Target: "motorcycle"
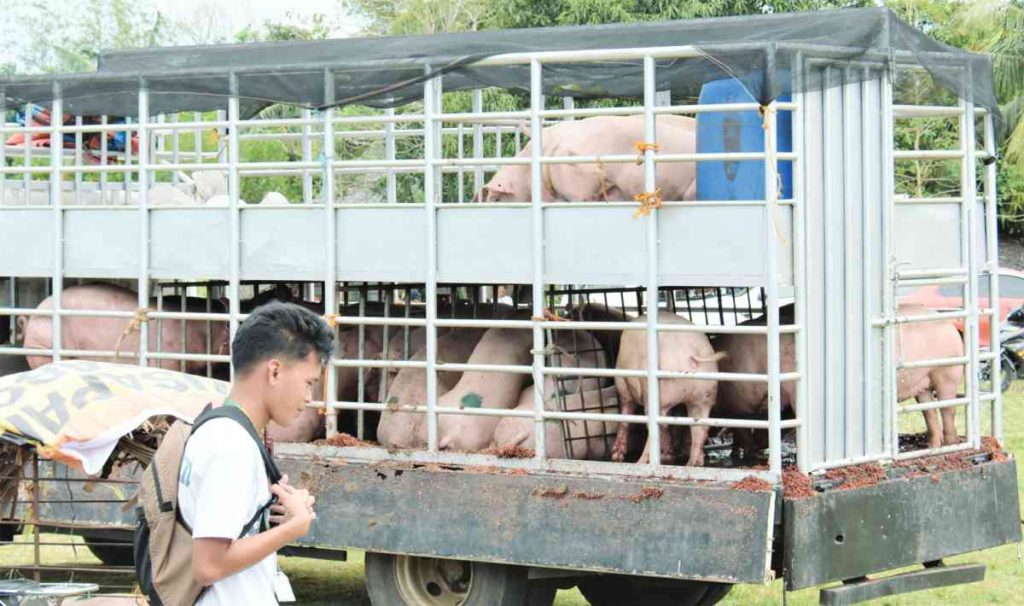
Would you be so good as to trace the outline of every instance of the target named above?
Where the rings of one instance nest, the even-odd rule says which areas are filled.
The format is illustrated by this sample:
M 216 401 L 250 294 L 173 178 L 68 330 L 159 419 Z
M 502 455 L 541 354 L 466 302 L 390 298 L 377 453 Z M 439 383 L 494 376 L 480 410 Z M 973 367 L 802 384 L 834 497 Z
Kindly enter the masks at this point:
M 1006 392 L 1013 380 L 1020 377 L 1024 371 L 1024 307 L 1020 307 L 1009 314 L 1001 327 L 999 339 L 1000 347 L 1000 391 Z M 990 381 L 990 368 L 989 364 L 983 364 L 981 371 L 981 377 L 983 386 Z

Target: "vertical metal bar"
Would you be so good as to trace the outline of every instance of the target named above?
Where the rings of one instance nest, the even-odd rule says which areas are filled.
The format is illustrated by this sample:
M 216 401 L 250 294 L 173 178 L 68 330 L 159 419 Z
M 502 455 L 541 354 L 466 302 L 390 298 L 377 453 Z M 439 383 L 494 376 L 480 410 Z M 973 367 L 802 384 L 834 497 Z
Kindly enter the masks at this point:
M 465 202 L 465 166 L 460 162 L 457 168 L 457 203 L 461 203 Z M 460 161 L 465 158 L 464 139 L 465 139 L 464 126 L 461 122 L 456 125 L 457 149 L 457 157 Z
M 387 162 L 393 162 L 396 158 L 395 131 L 395 125 L 393 121 L 389 120 L 384 124 L 385 136 L 385 154 Z M 386 175 L 386 185 L 387 203 L 392 204 L 397 203 L 397 178 L 394 168 L 388 167 Z M 385 111 L 386 118 L 393 118 L 395 114 L 394 108 L 389 107 Z
M 830 200 L 831 196 L 829 177 L 837 163 L 827 133 L 823 139 L 821 148 L 822 156 L 821 162 L 823 169 L 821 214 L 824 234 L 823 255 L 823 265 L 825 272 L 822 288 L 822 297 L 824 345 L 823 354 L 829 364 L 836 364 L 833 356 L 835 344 L 842 340 L 834 333 L 831 309 L 830 286 L 829 274 L 834 264 L 834 248 L 831 244 L 829 229 L 833 223 Z M 836 416 L 833 412 L 836 399 L 835 392 L 836 372 L 825 372 L 823 379 L 823 399 L 820 409 L 822 417 L 824 456 L 825 460 L 842 457 L 835 452 L 836 446 L 833 442 L 835 435 Z M 834 68 L 827 65 L 822 71 L 823 84 L 822 89 L 822 131 L 829 132 L 830 121 L 836 112 L 835 103 L 829 89 L 833 86 Z
M 778 210 L 778 168 L 776 135 L 777 129 L 777 102 L 773 99 L 766 108 L 765 117 L 765 204 L 763 208 L 765 253 L 765 283 L 767 311 L 768 387 L 769 447 L 769 470 L 781 477 L 782 469 L 781 446 L 781 412 L 779 287 L 778 283 L 779 245 L 775 231 L 774 215 Z M 770 78 L 773 67 L 773 55 L 769 54 L 768 68 L 765 77 Z
M 999 355 L 1001 313 L 999 299 L 998 252 L 998 228 L 997 217 L 998 209 L 997 186 L 997 167 L 995 162 L 996 144 L 993 115 L 989 110 L 984 117 L 984 148 L 988 156 L 985 167 L 985 209 L 987 258 L 986 269 L 989 273 L 989 307 L 995 311 L 990 323 L 990 350 Z M 994 395 L 991 412 L 991 434 L 1002 443 L 1003 437 L 1002 401 L 1000 361 L 997 357 L 992 363 L 991 375 Z
M 854 174 L 853 131 L 854 102 L 851 67 L 843 69 L 842 147 L 843 255 L 843 296 L 842 301 L 844 322 L 843 339 L 844 343 L 842 405 L 843 442 L 841 455 L 843 459 L 858 456 L 853 453 L 855 433 L 859 425 L 862 430 L 861 420 L 854 417 L 856 406 L 863 406 L 863 402 L 854 400 L 854 372 L 857 359 L 850 354 L 857 340 L 857 324 L 849 317 L 861 310 L 851 309 L 850 300 L 857 288 L 854 282 L 853 260 L 863 255 L 863 246 L 859 256 L 854 246 L 855 201 L 854 180 L 861 177 Z M 863 207 L 863 196 L 858 202 Z
M 661 465 L 660 429 L 658 418 L 661 414 L 659 381 L 657 375 L 660 365 L 658 335 L 658 208 L 651 208 L 645 219 L 645 236 L 647 253 L 646 272 L 646 307 L 647 395 L 646 408 L 649 455 L 649 462 L 651 466 Z M 649 54 L 643 59 L 644 81 L 644 143 L 656 143 L 656 123 L 653 111 L 656 104 L 656 62 Z M 653 148 L 647 146 L 644 153 L 644 192 L 656 191 L 656 167 Z
M 792 115 L 792 143 L 796 158 L 793 164 L 793 202 L 794 222 L 793 231 L 794 253 L 794 322 L 799 328 L 794 336 L 796 370 L 802 375 L 797 384 L 794 412 L 797 419 L 807 419 L 812 413 L 808 409 L 811 405 L 808 395 L 809 383 L 807 360 L 807 261 L 806 256 L 808 248 L 806 229 L 807 217 L 807 198 L 805 189 L 804 114 L 805 96 L 803 90 L 803 65 L 802 54 L 797 52 L 794 62 L 793 75 L 796 107 Z M 810 470 L 809 459 L 810 440 L 808 423 L 803 421 L 797 427 L 797 464 L 800 471 L 806 473 Z
M 60 81 L 55 80 L 52 87 L 53 100 L 51 107 L 50 154 L 49 199 L 54 227 L 53 256 L 53 271 L 51 291 L 53 305 L 52 328 L 52 359 L 55 363 L 61 359 L 60 349 L 62 348 L 62 324 L 61 319 L 64 264 L 64 209 L 62 199 L 60 166 L 61 168 L 63 110 L 62 89 Z M 28 138 L 26 134 L 26 155 L 30 147 Z M 30 190 L 26 187 L 26 196 L 30 195 Z
M 338 313 L 336 263 L 337 245 L 336 241 L 335 190 L 333 163 L 336 152 L 336 145 L 333 122 L 335 95 L 334 75 L 328 68 L 324 73 L 324 96 L 322 153 L 324 161 L 321 187 L 325 218 L 324 224 L 326 253 L 323 300 L 325 314 L 334 314 Z M 337 411 L 334 405 L 337 394 L 337 370 L 331 363 L 327 368 L 324 389 L 324 398 L 326 409 L 326 433 L 329 438 L 337 432 Z
M 302 130 L 302 150 L 303 162 L 307 163 L 312 162 L 312 128 L 310 122 L 312 118 L 312 112 L 308 109 L 302 109 L 301 116 L 303 121 Z M 313 176 L 309 169 L 303 169 L 303 179 L 302 184 L 303 190 L 303 204 L 310 204 L 312 200 Z
M 874 431 L 872 424 L 874 419 L 871 413 L 873 398 L 871 389 L 874 372 L 871 365 L 872 357 L 871 352 L 874 333 L 871 302 L 874 298 L 872 284 L 872 268 L 875 251 L 871 226 L 872 207 L 870 200 L 874 198 L 866 191 L 869 184 L 867 180 L 869 163 L 868 148 L 869 137 L 868 118 L 869 113 L 868 96 L 872 72 L 867 68 L 863 68 L 861 80 L 860 117 L 860 167 L 859 176 L 863 188 L 860 200 L 861 210 L 861 283 L 860 288 L 862 305 L 859 311 L 862 344 L 860 361 L 863 380 L 859 382 L 862 387 L 860 400 L 862 408 L 861 425 L 861 455 L 873 455 L 870 437 Z
M 570 96 L 563 96 L 563 108 L 566 110 L 571 110 L 575 109 L 575 101 L 574 97 Z M 568 120 L 576 120 L 575 116 L 573 116 L 568 118 Z
M 483 128 L 482 124 L 475 122 L 473 125 L 472 138 L 473 158 L 479 160 L 484 157 L 484 141 Z M 484 180 L 484 171 L 482 166 L 478 165 L 473 167 L 473 192 L 476 193 L 480 192 L 485 183 Z M 472 113 L 479 114 L 483 112 L 483 93 L 482 89 L 477 88 L 472 90 Z
M 437 338 L 436 322 L 437 318 L 437 251 L 436 247 L 437 229 L 436 221 L 438 188 L 436 183 L 437 169 L 435 164 L 439 144 L 437 127 L 434 117 L 438 110 L 437 103 L 441 93 L 440 75 L 427 78 L 424 84 L 424 208 L 426 227 L 426 282 L 425 286 L 426 308 L 426 333 L 425 337 L 426 353 L 427 440 L 428 451 L 436 452 L 438 448 L 437 421 L 437 376 L 436 372 Z M 429 65 L 424 67 L 427 75 L 432 72 Z
M 23 166 L 27 169 L 31 166 L 31 160 L 33 148 L 31 144 L 32 133 L 25 132 L 23 146 L 24 146 L 23 161 Z M 33 180 L 32 173 L 26 170 L 23 176 L 23 188 L 26 205 L 32 205 L 31 199 L 32 183 Z M 24 106 L 25 118 L 25 127 L 31 126 L 33 119 L 33 106 L 30 102 Z M 55 126 L 53 121 L 51 118 L 51 126 Z
M 966 212 L 961 214 L 962 230 L 966 255 L 962 259 L 968 272 L 965 297 L 968 311 L 967 325 L 968 369 L 966 382 L 969 400 L 967 411 L 967 438 L 973 448 L 981 448 L 981 431 L 978 354 L 980 347 L 978 301 L 978 276 L 979 268 L 977 251 L 976 206 L 977 201 L 976 162 L 976 146 L 974 104 L 969 87 L 964 100 L 960 101 L 963 109 L 961 135 L 963 154 L 961 176 L 961 194 L 962 204 Z M 999 373 L 995 370 L 992 374 L 994 390 L 998 390 Z M 967 63 L 965 81 L 971 81 L 971 63 Z M 992 280 L 997 280 L 999 276 L 993 276 Z M 993 366 L 999 366 L 997 359 Z
M 108 149 L 108 139 L 109 133 L 104 129 L 100 135 L 100 166 L 106 166 L 109 160 Z M 107 195 L 108 173 L 104 170 L 99 176 L 101 198 L 104 204 L 111 204 L 113 201 L 108 199 Z M 101 126 L 106 127 L 109 123 L 108 116 L 105 114 L 101 116 L 100 122 Z
M 129 167 L 132 163 L 132 132 L 126 129 L 124 132 L 125 138 L 125 148 L 123 153 L 124 165 Z M 122 173 L 122 187 L 127 205 L 132 200 L 130 195 L 132 180 L 131 172 Z M 131 119 L 126 116 L 124 123 L 126 127 L 131 123 Z
M 228 181 L 230 229 L 229 240 L 229 281 L 228 285 L 229 311 L 229 340 L 233 342 L 238 329 L 240 309 L 240 259 L 241 253 L 240 244 L 241 240 L 240 229 L 240 179 L 238 170 L 240 145 L 237 125 L 240 115 L 237 74 L 231 73 L 229 77 L 228 124 L 227 140 L 228 152 Z M 235 368 L 231 367 L 231 378 L 234 379 Z
M 385 403 L 388 390 L 389 376 L 390 369 L 381 367 L 380 372 L 381 376 L 379 384 L 378 402 Z M 382 333 L 382 360 L 390 360 L 391 353 L 389 346 L 389 326 L 386 324 L 381 327 Z M 384 301 L 383 317 L 386 319 L 390 317 L 393 294 L 391 290 L 387 290 L 382 293 Z
M 203 162 L 202 153 L 203 149 L 202 132 L 202 127 L 192 130 L 194 147 L 193 152 L 193 159 L 194 163 L 199 163 Z M 203 118 L 202 113 L 198 112 L 194 112 L 193 118 L 193 122 L 199 124 Z
M 891 322 L 896 312 L 895 297 L 895 277 L 896 265 L 894 244 L 895 182 L 893 123 L 893 98 L 892 81 L 895 76 L 894 67 L 891 63 L 882 76 L 881 166 L 882 176 L 882 224 L 881 235 L 883 271 L 883 317 L 886 321 L 883 331 L 883 363 L 884 375 L 883 382 L 884 414 L 886 421 L 885 446 L 891 457 L 895 458 L 899 453 L 899 414 L 896 400 L 897 372 L 895 361 L 896 333 L 900 328 Z
M 149 255 L 150 221 L 148 202 L 148 188 L 144 185 L 148 183 L 150 167 L 149 128 L 149 94 L 148 83 L 141 79 L 139 83 L 138 106 L 139 144 L 138 169 L 140 186 L 138 200 L 139 241 L 138 308 L 144 309 L 149 307 Z M 139 352 L 138 365 L 145 367 L 148 363 L 148 323 L 142 323 L 139 332 Z M 127 140 L 127 147 L 131 148 L 131 138 L 130 133 Z M 185 343 L 185 336 L 183 332 L 181 343 Z
M 74 158 L 75 166 L 83 166 L 83 134 L 80 130 L 76 130 L 74 137 L 75 141 Z M 82 203 L 81 197 L 83 180 L 83 173 L 77 170 L 74 175 L 74 202 L 76 206 Z M 82 117 L 79 115 L 75 117 L 75 127 L 81 127 L 83 122 Z M 4 166 L 1 161 L 0 166 Z
M 33 488 L 32 493 L 32 512 L 31 521 L 33 529 L 33 559 L 35 567 L 34 572 L 34 579 L 37 583 L 41 581 L 40 524 L 39 526 L 40 512 L 40 502 L 39 493 L 41 489 L 41 484 L 39 474 L 39 460 L 38 451 L 33 450 L 32 457 Z
M 357 377 L 357 402 L 361 404 L 365 402 L 365 367 L 359 367 Z M 361 362 L 365 357 L 365 347 L 366 327 L 363 323 L 357 327 L 358 335 L 358 358 Z M 356 429 L 358 439 L 364 438 L 364 410 L 360 408 L 356 411 L 357 419 Z M 358 313 L 360 317 L 365 317 L 366 313 L 366 299 L 367 293 L 364 285 L 359 292 L 360 297 L 358 307 Z
M 530 109 L 531 143 L 530 165 L 531 183 L 532 275 L 532 317 L 536 319 L 544 317 L 544 220 L 542 172 L 541 157 L 544 153 L 542 135 L 542 120 L 540 113 L 544 109 L 543 82 L 543 67 L 539 60 L 533 58 L 530 63 Z M 545 348 L 543 329 L 535 322 L 533 329 L 533 343 L 532 372 L 534 385 L 544 386 Z M 544 398 L 535 391 L 534 400 L 535 445 L 535 457 L 540 460 L 546 459 L 546 446 L 544 420 Z
M 181 162 L 181 131 L 175 127 L 172 136 L 172 164 L 178 164 Z M 179 113 L 174 113 L 169 115 L 168 120 L 172 125 L 176 125 L 179 120 Z M 172 172 L 172 182 L 176 185 L 180 182 L 178 170 Z
M 6 99 L 6 89 L 0 87 L 0 167 L 6 167 L 6 146 L 4 143 L 7 138 L 8 129 Z M 7 174 L 0 174 L 0 206 L 6 205 L 7 183 Z M 13 285 L 13 277 L 11 282 Z

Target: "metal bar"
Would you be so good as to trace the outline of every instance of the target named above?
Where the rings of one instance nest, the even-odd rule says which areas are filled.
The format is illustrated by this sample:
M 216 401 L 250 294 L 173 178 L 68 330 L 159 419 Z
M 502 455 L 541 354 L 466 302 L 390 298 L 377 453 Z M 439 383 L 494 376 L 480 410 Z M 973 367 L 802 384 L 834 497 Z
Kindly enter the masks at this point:
M 807 295 L 808 271 L 806 255 L 808 248 L 806 224 L 808 208 L 805 175 L 804 107 L 806 100 L 802 85 L 803 77 L 803 55 L 798 51 L 794 59 L 794 79 L 795 101 L 792 116 L 792 143 L 795 154 L 800 160 L 793 162 L 793 188 L 794 210 L 793 214 L 794 266 L 794 321 L 796 326 L 806 327 L 808 316 L 808 299 Z M 808 424 L 802 421 L 815 414 L 810 410 L 809 386 L 807 379 L 797 382 L 796 399 L 792 406 L 799 424 L 797 431 L 797 468 L 806 474 L 810 467 L 809 457 L 810 437 Z M 808 365 L 807 330 L 801 327 L 794 336 L 796 371 L 806 374 Z
M 542 86 L 542 66 L 540 61 L 530 60 L 530 105 L 531 143 L 530 147 L 531 203 L 532 295 L 532 316 L 538 318 L 544 316 L 544 230 L 543 191 L 541 158 L 543 154 L 543 123 L 539 113 L 544 108 L 544 99 Z M 545 356 L 544 330 L 535 323 L 532 329 L 532 360 L 531 371 L 534 384 L 540 386 L 544 385 Z M 544 401 L 543 394 L 535 394 L 533 400 L 534 406 L 535 456 L 538 461 L 546 459 L 546 432 L 543 419 L 544 411 Z
M 925 402 L 912 405 L 903 406 L 898 408 L 900 414 L 910 413 L 954 407 L 961 407 L 971 404 L 970 398 L 964 397 L 946 400 Z
M 428 451 L 434 453 L 438 451 L 437 418 L 437 323 L 437 251 L 436 247 L 437 225 L 436 209 L 440 190 L 435 181 L 437 177 L 433 163 L 438 156 L 439 144 L 435 114 L 440 111 L 437 102 L 441 94 L 440 76 L 427 79 L 424 83 L 424 160 L 426 164 L 424 171 L 424 193 L 425 233 L 426 291 L 425 337 L 427 369 L 426 373 L 427 425 L 427 443 Z M 429 65 L 424 68 L 427 75 L 431 74 Z
M 958 118 L 963 115 L 963 106 L 958 106 L 906 105 L 899 104 L 893 106 L 893 117 L 896 119 L 901 119 L 929 117 Z
M 899 440 L 898 436 L 899 420 L 896 410 L 897 405 L 895 355 L 895 323 L 888 321 L 895 317 L 895 283 L 897 279 L 894 243 L 894 206 L 892 199 L 895 193 L 895 185 L 893 149 L 893 101 L 892 80 L 894 76 L 891 65 L 883 74 L 881 80 L 882 96 L 881 151 L 880 157 L 882 181 L 882 221 L 881 236 L 883 273 L 882 277 L 883 297 L 881 326 L 883 335 L 883 386 L 885 450 L 892 456 L 899 455 Z M 872 325 L 877 327 L 880 323 L 872 321 Z
M 965 301 L 968 314 L 966 321 L 966 342 L 968 359 L 966 385 L 970 404 L 967 409 L 967 441 L 975 448 L 981 448 L 980 422 L 979 381 L 979 350 L 978 273 L 980 268 L 977 259 L 976 200 L 977 188 L 976 184 L 975 135 L 975 126 L 972 95 L 968 88 L 967 98 L 960 101 L 963 112 L 961 118 L 960 140 L 963 156 L 961 167 L 961 196 L 963 200 L 961 215 L 961 261 L 968 269 L 968 278 Z M 969 62 L 966 67 L 967 82 L 971 80 L 971 68 Z M 993 380 L 998 380 L 999 372 L 995 371 Z M 995 276 L 990 281 L 998 280 Z
M 958 196 L 930 197 L 912 197 L 896 196 L 894 200 L 895 204 L 962 204 L 962 197 Z
M 847 317 L 856 314 L 863 314 L 863 310 L 849 309 L 850 295 L 857 290 L 851 266 L 856 258 L 862 267 L 865 247 L 860 245 L 859 256 L 854 248 L 854 220 L 855 179 L 863 183 L 862 175 L 854 176 L 853 119 L 856 105 L 851 80 L 850 67 L 843 69 L 842 114 L 842 172 L 843 270 L 842 281 L 844 290 L 843 315 Z M 857 375 L 855 365 L 859 362 L 850 352 L 857 345 L 856 322 L 846 321 L 843 328 L 843 358 L 845 365 L 842 397 L 845 402 L 843 418 L 842 451 L 844 458 L 850 455 L 857 429 L 866 430 L 862 419 L 855 419 L 855 389 L 858 385 L 849 378 Z M 857 202 L 863 210 L 866 206 L 863 194 Z M 860 146 L 865 145 L 861 139 Z
M 56 362 L 61 360 L 60 350 L 63 346 L 61 311 L 63 304 L 64 254 L 63 246 L 65 238 L 64 217 L 60 169 L 62 161 L 61 152 L 63 146 L 62 125 L 63 105 L 61 85 L 56 80 L 52 87 L 53 99 L 51 106 L 50 161 L 49 196 L 54 233 L 53 250 L 53 273 L 51 282 L 52 320 L 52 339 L 51 343 L 52 361 Z M 33 114 L 27 110 L 26 115 L 26 123 Z M 26 198 L 31 194 L 26 187 Z
M 893 150 L 893 156 L 896 161 L 913 160 L 961 160 L 964 156 L 963 150 Z
M 955 268 L 925 269 L 914 270 L 910 269 L 898 270 L 895 275 L 900 281 L 907 279 L 942 278 L 960 276 L 967 276 L 969 271 L 965 268 L 957 267 Z
M 335 84 L 333 73 L 327 68 L 323 74 L 323 80 L 325 107 L 323 111 L 322 120 L 323 137 L 321 154 L 323 158 L 321 182 L 321 196 L 325 215 L 324 219 L 325 243 L 328 248 L 326 257 L 323 293 L 324 313 L 331 317 L 338 312 L 337 293 L 336 256 L 337 246 L 335 199 L 335 179 L 333 165 L 336 154 L 336 140 L 333 129 Z M 338 420 L 336 412 L 330 405 L 337 397 L 337 374 L 333 366 L 328 366 L 324 383 L 324 398 L 328 405 L 325 417 L 325 431 L 327 438 L 337 434 Z
M 394 162 L 396 157 L 395 134 L 396 136 L 395 123 L 389 120 L 385 125 L 384 131 L 385 147 L 385 159 L 389 162 Z M 388 169 L 386 176 L 386 200 L 388 204 L 397 204 L 397 177 L 394 169 Z M 393 108 L 386 108 L 386 117 L 393 118 L 395 114 Z
M 932 449 L 925 449 L 910 451 L 904 453 L 900 453 L 893 458 L 898 461 L 906 460 L 925 457 L 942 455 L 972 450 L 970 443 L 961 443 L 963 444 L 950 445 Z
M 228 285 L 229 299 L 229 339 L 233 343 L 239 326 L 240 300 L 241 248 L 241 230 L 239 209 L 241 196 L 238 168 L 240 157 L 237 123 L 240 119 L 240 110 L 238 92 L 238 75 L 232 72 L 229 77 L 230 95 L 228 102 L 228 130 L 227 134 L 228 158 L 227 169 L 228 181 L 230 234 L 229 257 L 229 281 Z M 232 366 L 230 375 L 233 380 L 235 370 Z
M 998 227 L 997 168 L 995 162 L 988 162 L 985 166 L 985 207 L 987 257 L 985 268 L 989 275 L 989 306 L 995 310 L 999 310 L 999 281 L 997 273 L 998 263 Z M 994 397 L 991 415 L 991 433 L 1001 444 L 1004 438 L 1003 423 L 1002 393 L 997 387 L 1001 382 L 1001 365 L 993 362 L 991 372 Z M 995 132 L 993 118 L 989 113 L 984 116 L 984 148 L 990 157 L 995 157 Z M 1000 325 L 1002 320 L 1000 312 L 991 315 L 990 330 L 990 344 L 999 343 Z
M 145 127 L 149 121 L 149 91 L 147 82 L 143 80 L 139 82 L 138 105 L 139 145 L 138 169 L 140 186 L 138 195 L 139 247 L 139 267 L 137 300 L 139 309 L 149 309 L 149 261 L 150 221 L 148 199 L 150 167 L 149 133 Z M 144 367 L 148 366 L 149 330 L 148 322 L 142 322 L 139 332 L 139 350 L 138 364 Z M 126 149 L 131 149 L 131 137 L 129 134 L 126 138 Z M 183 346 L 186 340 L 184 330 L 181 339 Z
M 937 322 L 955 319 L 960 319 L 968 317 L 969 312 L 963 311 L 955 311 L 951 312 L 937 312 L 933 314 L 925 314 L 901 316 L 892 317 L 890 320 L 880 320 L 873 323 L 875 326 L 879 326 L 926 322 Z
M 36 583 L 40 582 L 41 576 L 38 567 L 41 566 L 40 541 L 40 532 L 39 517 L 40 507 L 39 490 L 32 490 L 32 511 L 30 519 L 32 523 L 33 533 L 33 564 L 37 569 L 34 575 Z M 32 480 L 37 481 L 39 477 L 39 459 L 38 452 L 33 448 L 32 457 L 32 470 L 33 468 Z M 52 116 L 61 116 L 62 112 L 56 111 L 61 108 L 59 90 L 59 85 L 55 84 L 55 93 L 52 108 L 54 111 Z M 61 121 L 55 118 L 51 120 L 51 124 L 55 126 Z M 51 137 L 51 144 L 54 142 Z
M 472 139 L 473 155 L 474 159 L 482 159 L 484 156 L 484 129 L 482 125 L 478 123 L 473 123 L 473 130 Z M 483 91 L 479 87 L 472 90 L 472 113 L 477 114 L 483 114 Z M 484 185 L 484 167 L 476 166 L 473 172 L 473 188 L 474 192 L 479 192 Z
M 918 570 L 878 579 L 866 579 L 820 590 L 819 604 L 823 606 L 843 606 L 862 603 L 873 599 L 904 594 L 924 590 L 983 581 L 985 573 L 985 566 L 980 564 L 964 564 L 952 566 L 943 566 Z
M 647 449 L 649 465 L 656 466 L 661 464 L 660 427 L 658 421 L 661 411 L 660 388 L 658 377 L 660 366 L 658 334 L 659 319 L 658 292 L 658 222 L 659 212 L 657 208 L 650 208 L 645 219 L 645 237 L 647 257 L 645 286 L 647 299 L 644 311 L 646 315 L 646 367 L 647 397 L 644 403 L 647 420 Z M 656 105 L 656 66 L 654 56 L 648 55 L 643 58 L 644 76 L 644 143 L 656 144 L 657 136 L 654 109 Z M 644 192 L 655 192 L 657 187 L 653 145 L 648 145 L 643 153 L 644 167 Z
M 303 163 L 313 163 L 312 146 L 312 123 L 313 125 L 312 111 L 308 109 L 302 109 L 302 118 L 303 120 L 301 138 Z M 302 182 L 303 200 L 304 205 L 312 203 L 313 187 L 313 173 L 303 169 L 302 174 L 303 178 Z
M 897 365 L 898 369 L 924 368 L 945 366 L 964 365 L 970 363 L 970 356 L 962 356 L 960 357 L 954 357 L 914 361 L 902 362 Z
M 768 105 L 764 114 L 764 142 L 765 198 L 770 204 L 763 209 L 763 222 L 765 250 L 765 281 L 767 312 L 767 339 L 768 357 L 767 372 L 768 378 L 767 409 L 770 426 L 768 433 L 769 443 L 769 470 L 780 477 L 782 472 L 781 385 L 781 361 L 779 303 L 779 244 L 775 228 L 775 215 L 777 208 L 774 203 L 778 198 L 777 103 L 773 100 Z M 766 84 L 774 70 L 775 56 L 774 47 L 770 47 L 766 54 L 766 67 L 765 74 Z

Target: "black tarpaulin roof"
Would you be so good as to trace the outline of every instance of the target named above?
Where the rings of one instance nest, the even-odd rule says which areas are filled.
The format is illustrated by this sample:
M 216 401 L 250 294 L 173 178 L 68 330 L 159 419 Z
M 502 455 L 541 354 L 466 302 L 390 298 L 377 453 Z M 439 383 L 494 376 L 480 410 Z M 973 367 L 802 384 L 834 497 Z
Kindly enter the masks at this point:
M 444 91 L 492 86 L 527 92 L 530 80 L 529 65 L 478 65 L 481 60 L 508 53 L 692 46 L 700 52 L 691 58 L 662 58 L 657 61 L 657 89 L 672 91 L 675 97 L 696 95 L 703 83 L 731 76 L 741 79 L 762 104 L 790 91 L 818 89 L 874 75 L 891 60 L 922 66 L 942 85 L 979 106 L 997 112 L 990 58 L 938 43 L 901 20 L 886 8 L 867 8 L 658 22 L 488 31 L 410 36 L 156 48 L 103 53 L 96 73 L 16 77 L 0 80 L 8 108 L 30 102 L 49 105 L 56 81 L 60 84 L 66 112 L 81 115 L 136 115 L 138 82 L 144 79 L 150 92 L 150 113 L 223 109 L 231 92 L 231 76 L 234 72 L 243 115 L 250 115 L 274 102 L 313 107 L 359 103 L 378 107 L 397 106 L 422 97 L 425 74 L 442 73 Z M 641 60 L 544 63 L 544 93 L 582 97 L 643 97 Z M 817 59 L 856 63 L 855 68 L 835 70 L 827 77 L 809 66 Z M 804 67 L 793 82 L 798 57 Z

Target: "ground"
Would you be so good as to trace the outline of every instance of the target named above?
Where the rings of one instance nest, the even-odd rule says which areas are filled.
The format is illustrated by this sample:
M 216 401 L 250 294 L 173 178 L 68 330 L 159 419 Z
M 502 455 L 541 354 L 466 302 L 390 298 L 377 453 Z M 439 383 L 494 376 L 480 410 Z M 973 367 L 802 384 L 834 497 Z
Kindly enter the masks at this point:
M 935 604 L 958 604 L 974 606 L 997 604 L 1024 605 L 1024 563 L 1019 557 L 1017 544 L 1002 547 L 949 559 L 950 563 L 979 562 L 987 566 L 986 579 L 981 583 L 947 588 L 877 600 L 870 603 L 876 606 L 931 606 Z M 342 605 L 349 606 L 369 606 L 362 575 L 362 553 L 350 553 L 350 561 L 342 563 L 324 562 L 299 558 L 282 558 L 282 566 L 291 579 L 299 604 L 314 606 Z M 1006 445 L 1009 452 L 1024 453 L 1024 379 L 1015 383 L 1004 400 Z M 720 604 L 734 606 L 763 606 L 783 604 L 782 583 L 776 582 L 765 586 L 739 586 Z M 76 547 L 45 547 L 46 564 L 87 565 L 98 563 L 79 541 Z M 0 547 L 0 565 L 30 562 L 32 557 L 31 547 L 25 543 L 29 537 L 23 536 L 16 539 L 20 544 Z M 819 603 L 817 590 L 811 589 L 786 595 L 786 604 L 794 606 L 808 606 Z M 85 580 L 109 584 L 126 584 L 129 578 L 80 574 L 71 579 L 66 572 L 52 580 Z M 575 589 L 560 591 L 554 606 L 587 606 L 587 601 Z M 910 430 L 920 422 L 916 413 L 904 429 Z M 65 537 L 50 536 L 49 539 L 65 541 Z

